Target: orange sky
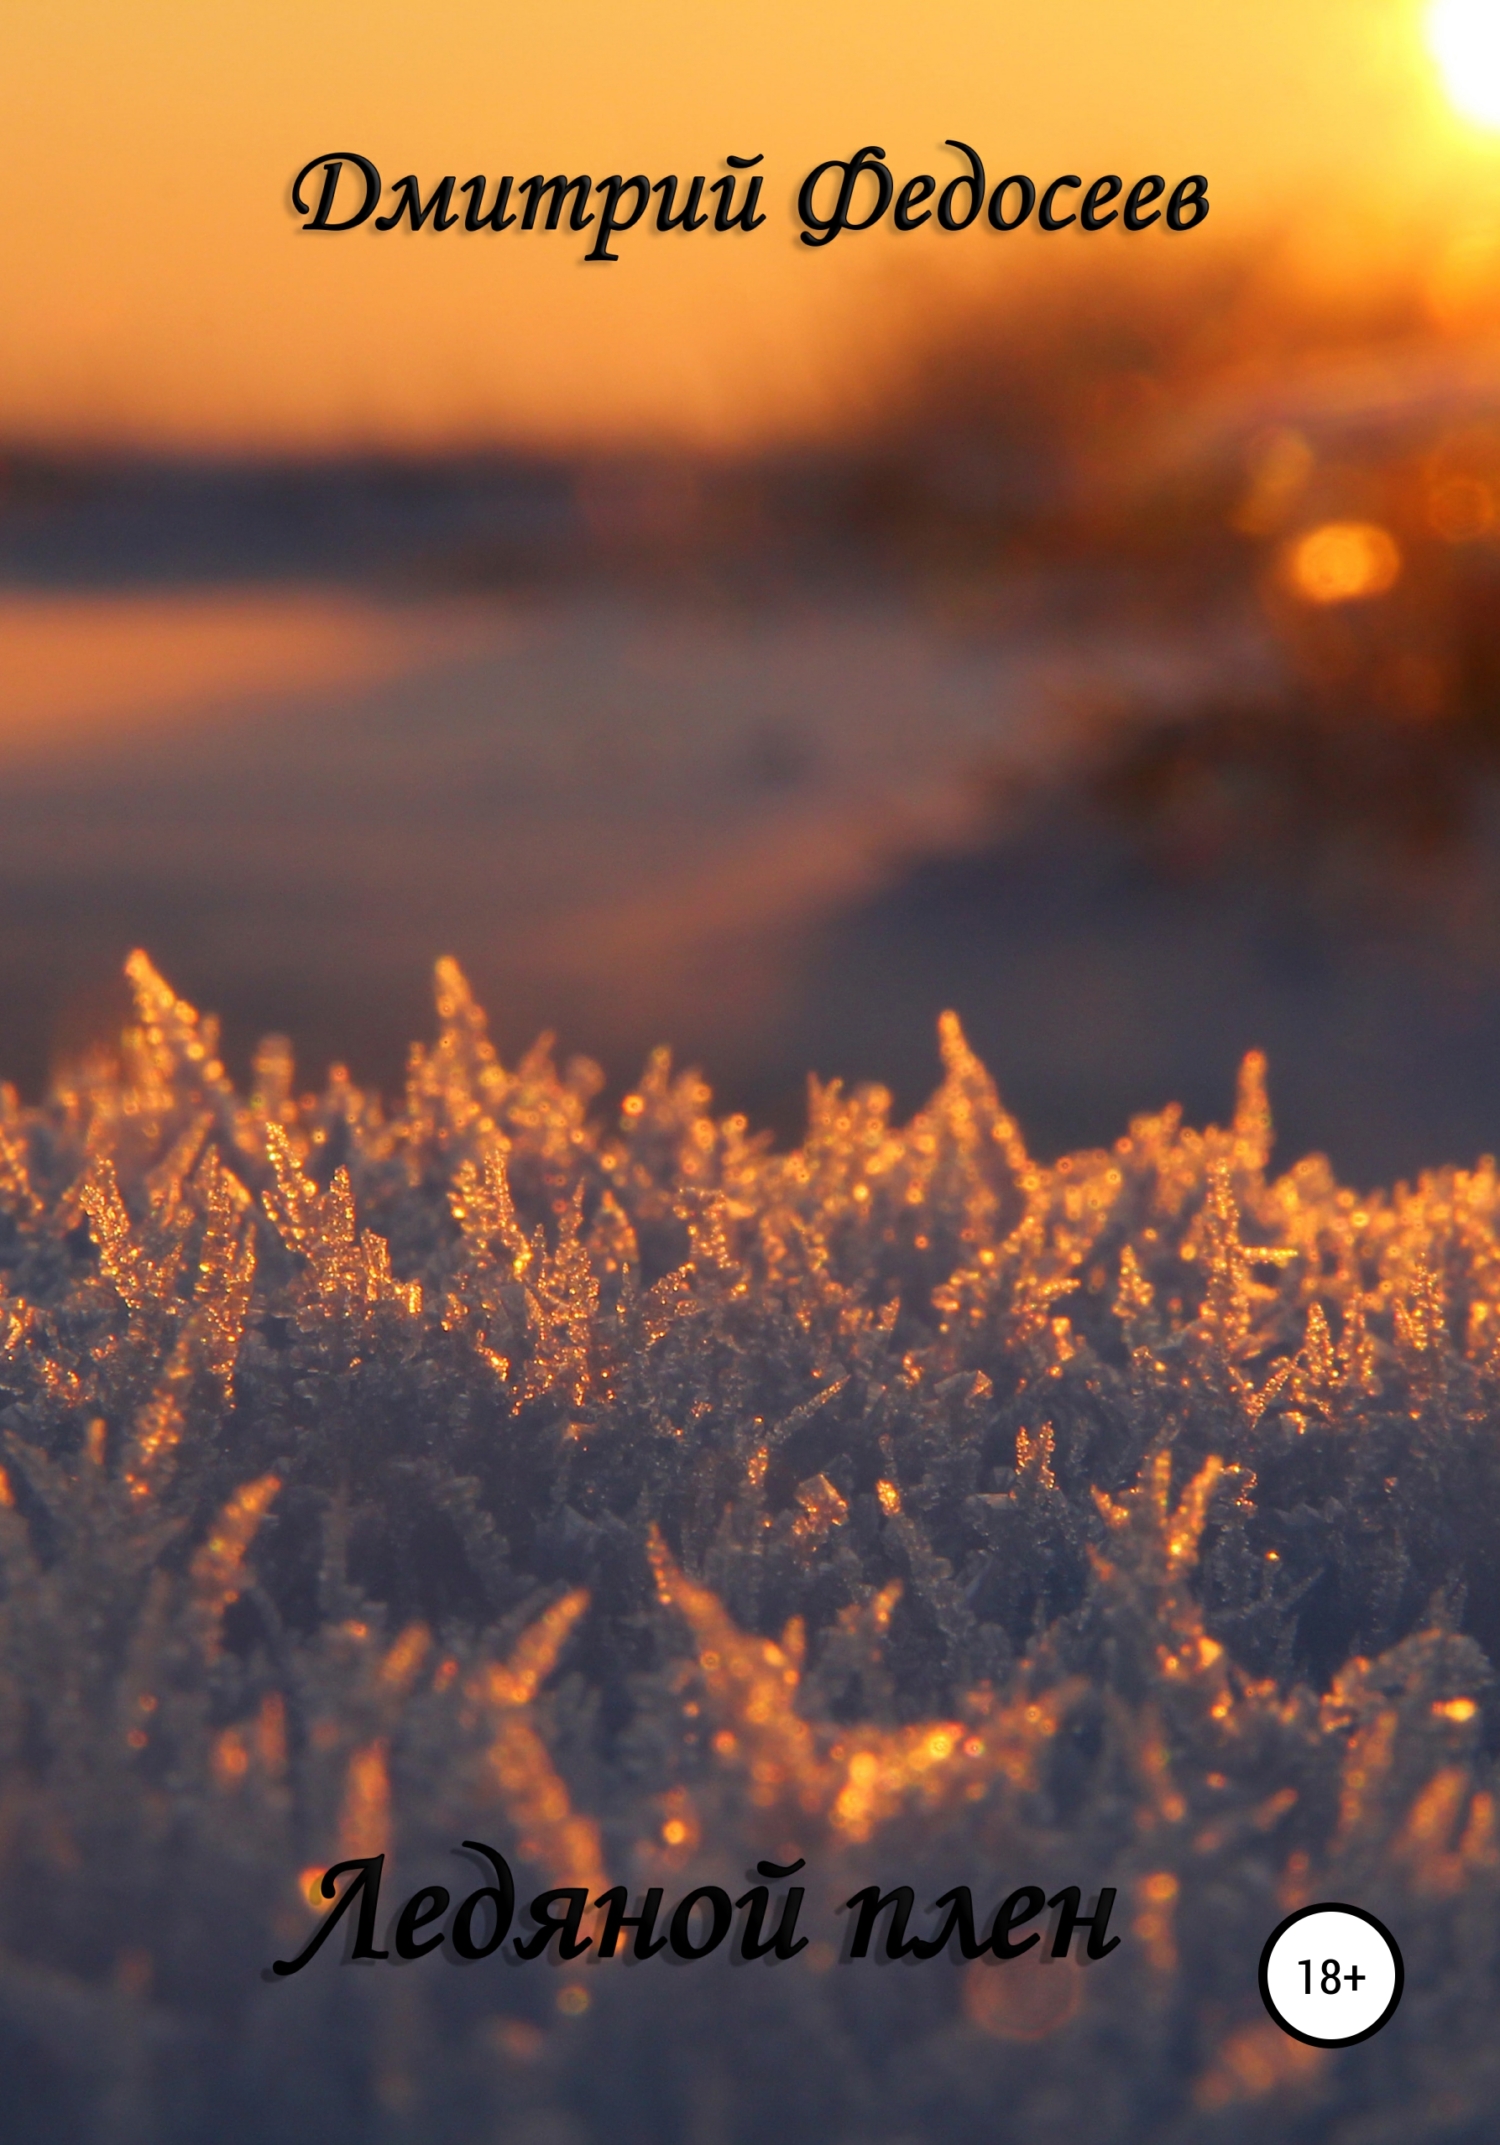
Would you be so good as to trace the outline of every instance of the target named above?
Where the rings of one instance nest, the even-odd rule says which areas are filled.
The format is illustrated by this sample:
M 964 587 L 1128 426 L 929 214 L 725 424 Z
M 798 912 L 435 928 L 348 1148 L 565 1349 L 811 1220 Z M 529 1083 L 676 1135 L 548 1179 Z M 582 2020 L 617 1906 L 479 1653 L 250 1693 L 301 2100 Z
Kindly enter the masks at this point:
M 1252 232 L 1294 199 L 1332 251 L 1356 221 L 1462 200 L 1466 173 L 1494 151 L 1451 118 L 1422 47 L 1420 0 L 1066 0 L 1056 6 L 956 3 L 928 13 L 903 0 L 766 0 L 543 6 L 455 0 L 433 15 L 400 0 L 253 0 L 234 10 L 190 0 L 55 0 L 10 10 L 0 37 L 0 120 L 8 210 L 0 225 L 0 436 L 332 447 L 370 441 L 752 434 L 814 410 L 859 352 L 858 329 L 911 278 L 1018 278 L 1085 245 L 1141 247 L 1141 257 Z M 289 178 L 311 155 L 343 147 L 371 155 L 386 176 L 559 171 L 722 172 L 722 153 L 765 151 L 770 222 L 752 238 L 634 234 L 616 267 L 578 265 L 586 240 L 541 234 L 308 237 L 285 205 Z M 1215 208 L 1201 239 L 988 233 L 845 236 L 824 252 L 798 245 L 792 204 L 799 179 L 814 162 L 878 140 L 900 174 L 957 169 L 938 144 L 952 134 L 977 144 L 993 172 L 1207 171 Z

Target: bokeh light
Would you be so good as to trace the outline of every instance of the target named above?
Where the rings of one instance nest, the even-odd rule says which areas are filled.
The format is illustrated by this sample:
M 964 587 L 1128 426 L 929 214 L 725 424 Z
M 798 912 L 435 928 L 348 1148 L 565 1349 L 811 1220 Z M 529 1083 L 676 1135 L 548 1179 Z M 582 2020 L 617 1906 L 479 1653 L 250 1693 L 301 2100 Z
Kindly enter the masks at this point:
M 1471 542 L 1489 534 L 1496 524 L 1496 501 L 1491 487 L 1478 478 L 1460 475 L 1447 478 L 1435 487 L 1429 497 L 1428 514 L 1433 530 L 1451 544 Z
M 1296 539 L 1290 547 L 1287 561 L 1292 585 L 1301 598 L 1316 605 L 1331 605 L 1374 598 L 1388 591 L 1399 577 L 1402 564 L 1400 550 L 1389 532 L 1377 524 L 1355 521 L 1326 522 Z

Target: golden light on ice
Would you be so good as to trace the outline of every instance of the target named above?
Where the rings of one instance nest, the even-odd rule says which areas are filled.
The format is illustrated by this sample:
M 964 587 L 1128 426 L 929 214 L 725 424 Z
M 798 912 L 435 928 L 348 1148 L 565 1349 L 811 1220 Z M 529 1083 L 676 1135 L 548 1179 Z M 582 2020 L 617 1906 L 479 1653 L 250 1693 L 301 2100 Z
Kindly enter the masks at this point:
M 1429 46 L 1439 66 L 1449 98 L 1462 114 L 1491 127 L 1500 127 L 1500 0 L 1435 0 L 1428 17 L 1427 32 Z
M 1287 548 L 1286 567 L 1296 593 L 1311 604 L 1330 605 L 1367 599 L 1385 593 L 1399 577 L 1402 562 L 1399 549 L 1389 532 L 1378 524 L 1350 521 L 1326 523 L 1302 535 Z

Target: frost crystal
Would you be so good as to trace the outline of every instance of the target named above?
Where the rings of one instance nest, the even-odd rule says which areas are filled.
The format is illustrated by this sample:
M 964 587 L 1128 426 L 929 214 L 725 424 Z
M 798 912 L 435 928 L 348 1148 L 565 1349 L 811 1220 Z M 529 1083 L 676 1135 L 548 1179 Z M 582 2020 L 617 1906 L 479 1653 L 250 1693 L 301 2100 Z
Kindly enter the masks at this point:
M 262 1045 L 250 1104 L 226 1079 L 213 1028 L 134 955 L 138 1016 L 114 1062 L 83 1067 L 34 1110 L 0 1094 L 0 2026 L 14 2139 L 488 2136 L 503 2107 L 547 2135 L 617 2136 L 622 2108 L 651 2108 L 651 2135 L 992 2139 L 997 2106 L 1026 2139 L 1480 2138 L 1492 2104 L 1500 1890 L 1491 1665 L 1500 1637 L 1493 1513 L 1500 1508 L 1500 1183 L 1492 1160 L 1360 1198 L 1314 1157 L 1272 1179 L 1263 1065 L 1247 1060 L 1233 1124 L 1195 1133 L 1171 1110 L 1137 1119 L 1112 1149 L 1036 1162 L 950 1016 L 936 1096 L 903 1128 L 881 1089 L 812 1085 L 804 1145 L 780 1155 L 659 1053 L 613 1124 L 591 1114 L 600 1075 L 537 1050 L 507 1071 L 454 964 L 438 965 L 439 1032 L 391 1113 L 336 1068 L 322 1096 L 296 1097 L 288 1047 Z M 341 1970 L 332 1948 L 294 1985 L 263 1985 L 265 1961 L 306 1941 L 326 1866 L 382 1852 L 405 1892 L 442 1877 L 461 1838 L 492 1839 L 530 1885 L 740 1884 L 758 1855 L 808 1859 L 807 1952 L 762 1974 L 590 1964 L 561 1995 L 548 1972 Z M 915 1885 L 919 1914 L 957 1883 L 990 1907 L 1018 1885 L 1118 1887 L 1122 1948 L 1081 1969 L 938 1959 L 915 1974 L 836 1964 L 834 1905 L 871 1881 Z M 1407 2003 L 1376 2044 L 1333 2058 L 1282 2039 L 1259 2012 L 1259 1945 L 1294 1904 L 1351 1898 L 1396 1929 L 1407 1957 Z

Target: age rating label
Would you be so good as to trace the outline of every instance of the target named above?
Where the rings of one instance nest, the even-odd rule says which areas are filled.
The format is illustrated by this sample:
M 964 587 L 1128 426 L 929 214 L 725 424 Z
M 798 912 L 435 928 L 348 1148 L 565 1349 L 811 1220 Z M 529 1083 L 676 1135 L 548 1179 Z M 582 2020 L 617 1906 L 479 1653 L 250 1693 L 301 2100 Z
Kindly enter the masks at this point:
M 1395 2011 L 1402 1992 L 1405 1971 L 1398 1945 L 1384 1925 L 1364 1910 L 1341 1903 L 1323 1903 L 1305 1907 L 1281 1923 L 1266 1942 L 1259 1965 L 1260 1994 L 1272 2018 L 1286 2033 L 1310 2045 L 1328 2048 L 1345 2047 L 1377 2033 Z

